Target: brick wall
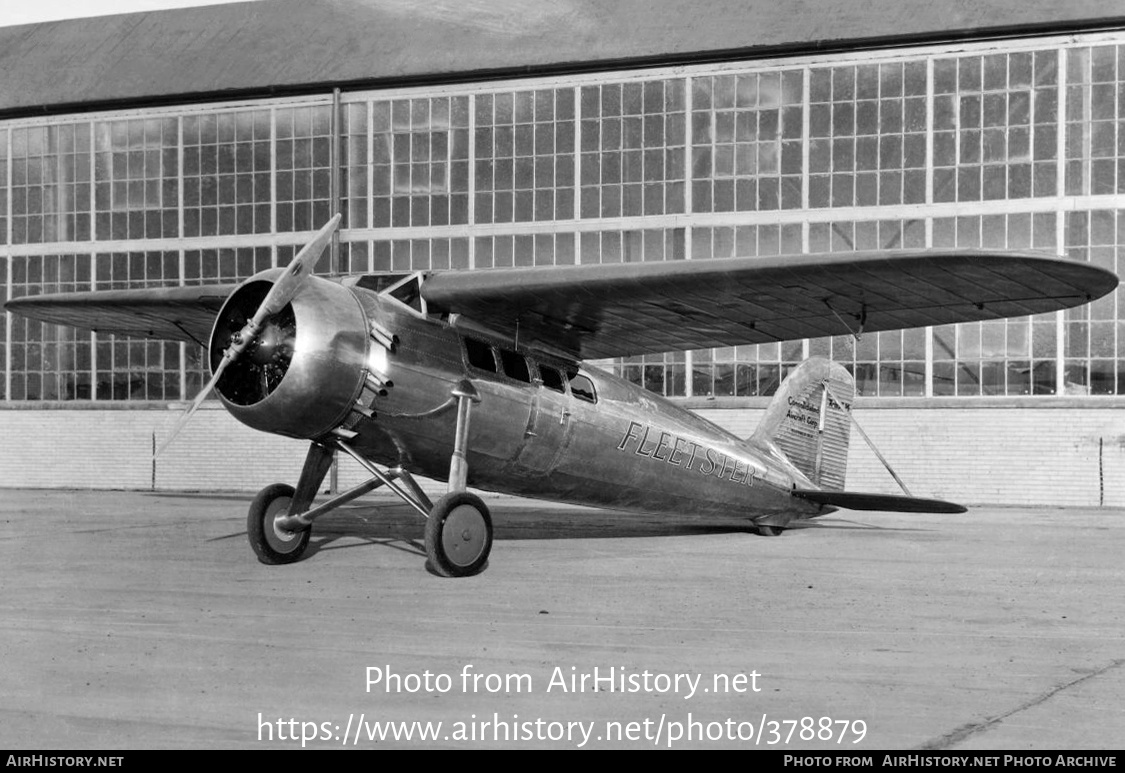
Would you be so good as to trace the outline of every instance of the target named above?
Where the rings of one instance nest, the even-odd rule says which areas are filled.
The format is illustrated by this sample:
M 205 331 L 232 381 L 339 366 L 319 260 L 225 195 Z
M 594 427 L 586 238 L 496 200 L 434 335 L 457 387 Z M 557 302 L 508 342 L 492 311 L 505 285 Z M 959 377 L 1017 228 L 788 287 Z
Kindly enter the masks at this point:
M 944 498 L 968 504 L 1089 505 L 1125 506 L 1125 410 L 1109 408 L 972 407 L 958 408 L 855 408 L 856 420 L 914 495 Z M 895 494 L 902 491 L 858 433 L 852 431 L 846 489 Z M 741 436 L 749 435 L 763 412 L 751 410 L 699 410 L 699 414 Z
M 969 504 L 1125 506 L 1125 410 L 1096 407 L 973 407 L 857 408 L 855 417 L 915 495 L 941 497 Z M 174 444 L 153 464 L 151 457 L 153 441 L 165 437 L 180 414 L 173 410 L 75 410 L 0 410 L 0 487 L 253 491 L 277 481 L 295 483 L 307 448 L 304 442 L 257 433 L 237 423 L 225 411 L 208 407 L 201 410 Z M 853 432 L 847 489 L 897 494 L 897 486 L 857 433 Z M 755 409 L 704 409 L 700 414 L 743 437 L 750 434 L 763 411 Z M 343 458 L 339 468 L 339 485 L 349 487 L 367 476 L 353 461 Z M 441 492 L 441 484 L 425 488 Z

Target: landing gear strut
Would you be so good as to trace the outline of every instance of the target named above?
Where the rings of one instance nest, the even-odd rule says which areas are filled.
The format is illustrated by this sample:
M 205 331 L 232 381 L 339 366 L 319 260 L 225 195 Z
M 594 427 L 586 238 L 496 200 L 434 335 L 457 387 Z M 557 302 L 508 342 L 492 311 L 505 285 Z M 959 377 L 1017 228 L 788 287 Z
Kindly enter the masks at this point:
M 458 577 L 476 574 L 486 565 L 492 546 L 493 532 L 489 510 L 480 498 L 467 491 L 467 452 L 469 425 L 472 403 L 479 402 L 480 397 L 469 381 L 462 381 L 451 392 L 457 400 L 457 417 L 453 452 L 451 458 L 448 488 L 448 493 L 437 501 L 428 513 L 425 544 L 431 567 L 435 572 L 447 577 Z
M 456 399 L 457 418 L 453 452 L 451 459 L 448 493 L 433 504 L 403 466 L 382 470 L 351 446 L 347 433 L 340 433 L 325 443 L 315 442 L 311 445 L 296 489 L 285 484 L 274 484 L 263 489 L 254 500 L 248 513 L 247 528 L 251 545 L 260 562 L 267 564 L 284 564 L 299 561 L 309 544 L 312 522 L 322 515 L 381 486 L 385 486 L 427 520 L 425 535 L 426 553 L 433 572 L 446 577 L 471 576 L 486 567 L 492 546 L 493 532 L 489 510 L 480 498 L 466 490 L 468 469 L 466 456 L 471 405 L 481 399 L 469 381 L 462 381 L 454 387 L 449 405 Z M 372 475 L 367 481 L 313 508 L 313 500 L 330 467 L 335 449 L 339 449 L 354 459 Z

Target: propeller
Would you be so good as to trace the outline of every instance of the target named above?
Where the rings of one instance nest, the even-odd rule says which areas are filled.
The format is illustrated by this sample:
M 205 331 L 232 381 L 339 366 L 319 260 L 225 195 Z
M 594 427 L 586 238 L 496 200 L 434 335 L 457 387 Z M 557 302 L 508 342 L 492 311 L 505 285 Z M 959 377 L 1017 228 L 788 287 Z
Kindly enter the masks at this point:
M 285 271 L 275 282 L 253 316 L 231 340 L 211 378 L 178 421 L 171 433 L 154 453 L 154 458 L 159 456 L 182 430 L 207 396 L 219 381 L 227 367 L 236 361 L 258 337 L 267 322 L 286 307 L 297 294 L 307 279 L 313 272 L 330 238 L 341 220 L 341 214 L 336 214 L 294 258 Z

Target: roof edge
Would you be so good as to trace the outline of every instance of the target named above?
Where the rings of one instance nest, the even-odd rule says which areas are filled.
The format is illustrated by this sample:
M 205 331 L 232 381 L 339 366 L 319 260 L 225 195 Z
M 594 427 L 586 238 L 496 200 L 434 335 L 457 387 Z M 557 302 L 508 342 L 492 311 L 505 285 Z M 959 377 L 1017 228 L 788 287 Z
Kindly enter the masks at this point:
M 347 92 L 426 86 L 436 86 L 613 71 L 630 71 L 712 63 L 723 63 L 863 51 L 884 51 L 928 45 L 980 42 L 1125 30 L 1125 15 L 1113 17 L 1060 22 L 1056 21 L 906 34 L 890 38 L 877 36 L 829 41 L 824 40 L 632 57 L 600 59 L 595 61 L 565 61 L 547 65 L 468 70 L 459 72 L 435 72 L 409 76 L 379 77 L 274 86 L 190 92 L 133 98 L 108 99 L 0 109 L 0 121 L 150 107 L 159 107 L 203 103 L 215 103 L 327 94 L 337 89 Z

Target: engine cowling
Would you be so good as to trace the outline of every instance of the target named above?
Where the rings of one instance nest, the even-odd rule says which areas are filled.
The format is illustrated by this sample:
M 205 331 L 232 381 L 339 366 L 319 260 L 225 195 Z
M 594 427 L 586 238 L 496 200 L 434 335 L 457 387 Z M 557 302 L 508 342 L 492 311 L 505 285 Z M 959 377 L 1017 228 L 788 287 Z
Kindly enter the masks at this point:
M 346 287 L 312 275 L 291 303 L 268 320 L 253 342 L 225 371 L 214 389 L 226 408 L 237 420 L 257 430 L 299 438 L 313 439 L 326 435 L 343 422 L 364 388 L 369 342 L 366 317 L 357 298 Z M 271 269 L 251 277 L 227 299 L 214 325 L 209 344 L 210 365 L 213 373 L 232 339 L 250 319 L 284 269 Z

